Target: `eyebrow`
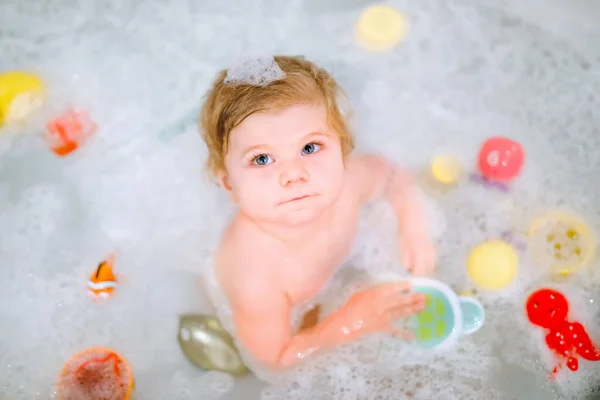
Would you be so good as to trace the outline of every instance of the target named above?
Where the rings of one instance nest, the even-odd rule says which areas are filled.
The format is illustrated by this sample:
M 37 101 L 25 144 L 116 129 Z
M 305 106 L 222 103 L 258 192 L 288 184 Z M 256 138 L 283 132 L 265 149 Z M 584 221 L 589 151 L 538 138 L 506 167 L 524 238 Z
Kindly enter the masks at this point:
M 260 145 L 255 145 L 247 147 L 242 153 L 242 157 L 244 157 L 249 153 L 250 153 L 259 149 L 265 148 L 268 146 L 265 144 L 258 144 Z
M 323 136 L 327 137 L 332 136 L 330 133 L 322 132 L 318 131 L 314 131 L 304 136 L 303 139 L 305 139 L 312 136 Z

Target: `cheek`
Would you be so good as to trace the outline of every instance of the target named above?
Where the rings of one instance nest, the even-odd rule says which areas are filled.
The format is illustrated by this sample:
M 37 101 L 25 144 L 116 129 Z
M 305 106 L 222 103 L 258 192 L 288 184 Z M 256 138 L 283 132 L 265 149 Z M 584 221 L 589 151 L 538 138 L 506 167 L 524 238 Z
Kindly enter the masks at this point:
M 236 176 L 234 188 L 234 192 L 238 198 L 241 205 L 254 208 L 259 208 L 267 203 L 265 200 L 273 197 L 273 180 L 272 176 L 268 174 L 266 170 L 248 170 Z
M 312 182 L 318 184 L 321 186 L 334 188 L 338 182 L 342 181 L 345 168 L 340 154 L 340 157 L 325 157 L 313 160 L 310 164 L 309 170 Z

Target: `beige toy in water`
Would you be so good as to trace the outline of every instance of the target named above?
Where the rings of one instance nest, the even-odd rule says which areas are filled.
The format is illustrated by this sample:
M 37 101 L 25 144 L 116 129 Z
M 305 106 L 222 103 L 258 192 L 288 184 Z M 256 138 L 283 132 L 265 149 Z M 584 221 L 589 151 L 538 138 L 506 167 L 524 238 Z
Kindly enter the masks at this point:
M 508 286 L 514 279 L 518 270 L 518 254 L 512 245 L 500 240 L 495 240 L 482 243 L 475 248 L 470 254 L 467 261 L 467 272 L 474 283 L 482 289 L 491 290 L 499 290 Z
M 541 215 L 534 220 L 528 231 L 528 248 L 535 262 L 542 268 L 549 269 L 550 274 L 556 278 L 565 278 L 581 270 L 587 266 L 596 258 L 596 239 L 594 233 L 581 217 L 563 212 L 553 211 Z
M 15 123 L 21 121 L 41 107 L 44 101 L 45 96 L 44 83 L 38 76 L 24 72 L 15 71 L 0 74 L 0 127 L 5 124 Z
M 235 346 L 233 338 L 223 328 L 218 320 L 212 316 L 187 314 L 180 317 L 178 341 L 185 356 L 195 365 L 205 370 L 215 370 L 228 373 L 234 376 L 242 376 L 250 372 L 244 364 Z
M 405 37 L 407 30 L 407 25 L 405 17 L 393 8 L 388 6 L 380 5 L 376 5 L 368 8 L 362 13 L 356 25 L 355 32 L 357 41 L 364 47 L 369 50 L 376 51 L 383 51 L 388 50 L 395 46 Z

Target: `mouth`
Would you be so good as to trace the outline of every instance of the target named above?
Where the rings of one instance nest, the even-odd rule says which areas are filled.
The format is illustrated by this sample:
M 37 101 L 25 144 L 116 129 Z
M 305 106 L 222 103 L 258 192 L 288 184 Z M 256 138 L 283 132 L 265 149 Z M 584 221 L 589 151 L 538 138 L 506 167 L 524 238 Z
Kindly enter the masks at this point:
M 305 195 L 301 196 L 295 197 L 294 198 L 280 202 L 279 205 L 290 203 L 306 199 L 312 197 L 316 196 L 314 195 Z

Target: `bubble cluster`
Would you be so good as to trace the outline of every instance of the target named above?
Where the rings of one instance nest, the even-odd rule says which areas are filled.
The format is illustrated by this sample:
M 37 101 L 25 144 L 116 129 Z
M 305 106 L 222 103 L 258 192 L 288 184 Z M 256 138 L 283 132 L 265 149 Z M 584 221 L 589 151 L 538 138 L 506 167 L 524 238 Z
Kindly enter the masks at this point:
M 56 383 L 62 367 L 73 354 L 92 346 L 111 346 L 130 361 L 136 382 L 135 396 L 144 399 L 250 398 L 277 399 L 511 399 L 585 399 L 597 393 L 600 363 L 581 362 L 578 373 L 560 373 L 554 383 L 548 380 L 554 361 L 544 342 L 544 331 L 528 323 L 523 306 L 529 293 L 540 287 L 557 287 L 571 302 L 572 318 L 583 323 L 594 341 L 600 342 L 600 265 L 597 260 L 563 282 L 555 282 L 530 251 L 526 235 L 533 218 L 556 209 L 581 216 L 593 231 L 600 232 L 598 172 L 600 168 L 599 148 L 600 34 L 593 12 L 584 10 L 584 2 L 451 0 L 387 1 L 405 15 L 411 27 L 403 43 L 387 53 L 369 54 L 355 43 L 353 27 L 367 1 L 292 0 L 281 4 L 272 0 L 184 2 L 132 2 L 36 1 L 4 0 L 0 6 L 0 51 L 3 69 L 23 69 L 39 74 L 47 83 L 49 100 L 44 109 L 21 126 L 0 127 L 0 394 L 10 399 L 45 400 L 56 397 Z M 302 54 L 328 68 L 347 92 L 353 111 L 351 125 L 357 137 L 358 150 L 376 150 L 409 167 L 418 177 L 440 153 L 457 156 L 467 173 L 475 171 L 478 147 L 489 136 L 506 135 L 522 143 L 527 155 L 522 175 L 505 192 L 462 177 L 451 190 L 424 187 L 431 230 L 439 251 L 438 277 L 458 291 L 476 289 L 465 272 L 465 260 L 474 245 L 510 234 L 511 240 L 526 243 L 519 251 L 520 267 L 514 286 L 498 292 L 476 291 L 486 310 L 486 325 L 474 335 L 461 338 L 455 348 L 443 354 L 419 354 L 400 341 L 379 334 L 318 356 L 264 385 L 234 381 L 226 375 L 202 372 L 189 364 L 176 344 L 178 314 L 211 310 L 199 290 L 199 266 L 213 248 L 234 207 L 202 170 L 207 151 L 193 125 L 205 91 L 219 69 L 231 67 L 246 54 Z M 391 271 L 408 275 L 398 258 L 395 216 L 387 204 L 375 204 L 364 212 L 354 254 L 323 297 L 323 314 L 333 312 L 374 275 Z M 86 110 L 98 124 L 98 132 L 80 150 L 61 160 L 52 155 L 41 138 L 45 119 L 73 105 Z M 116 253 L 115 273 L 120 277 L 115 297 L 95 304 L 87 295 L 84 285 L 95 266 L 111 251 Z M 262 84 L 280 75 L 269 59 L 231 74 L 251 84 Z
M 224 80 L 224 84 L 247 84 L 257 86 L 265 86 L 275 81 L 283 79 L 285 75 L 273 57 L 263 57 L 255 58 L 247 57 L 240 61 L 236 64 L 227 68 L 227 74 Z

